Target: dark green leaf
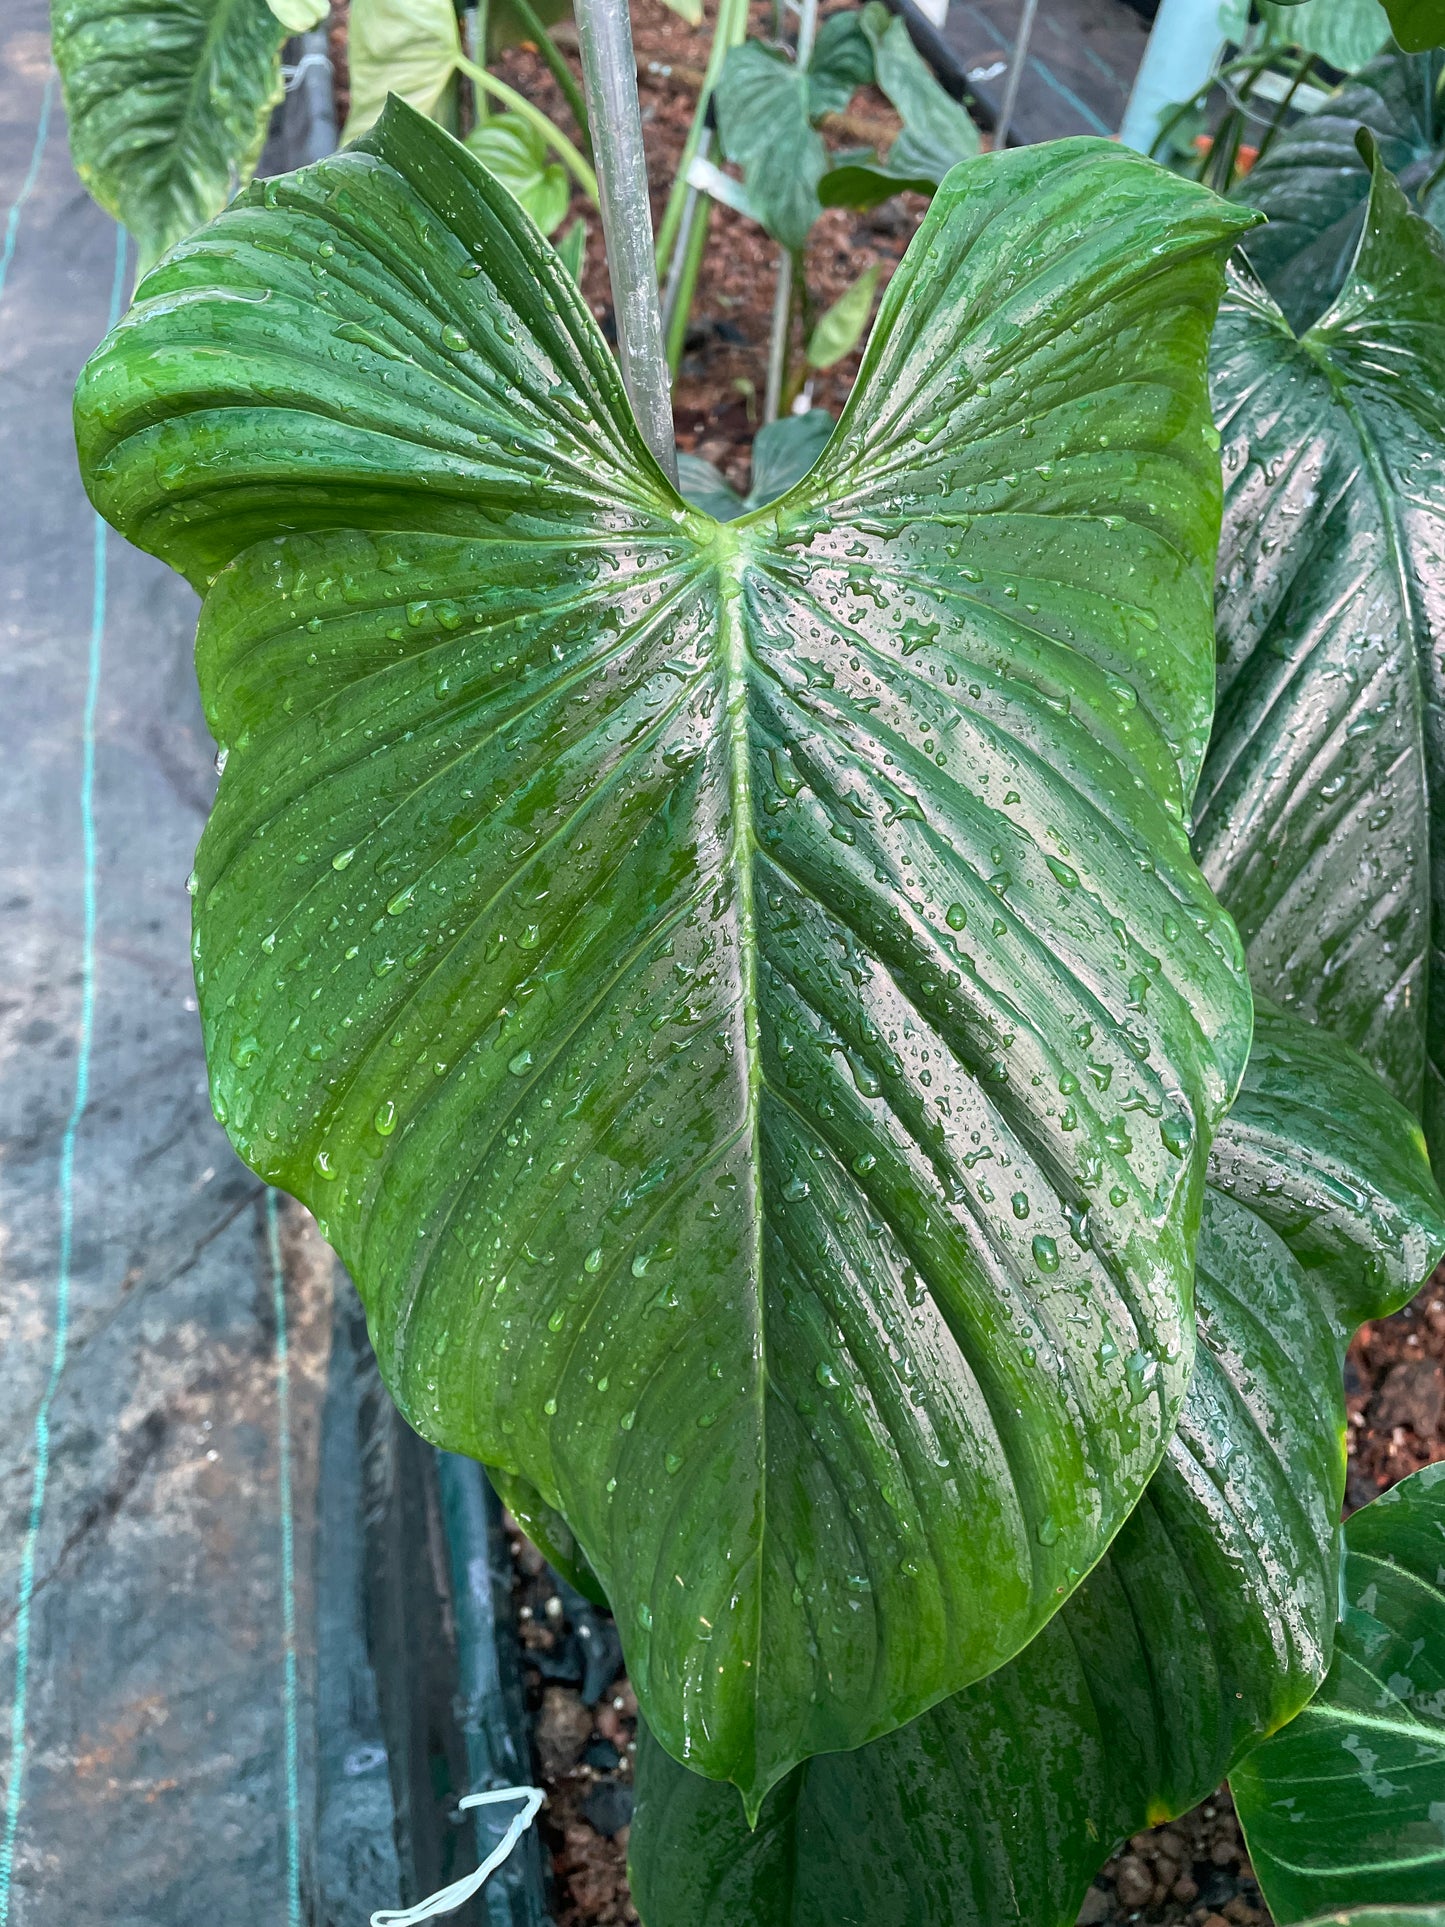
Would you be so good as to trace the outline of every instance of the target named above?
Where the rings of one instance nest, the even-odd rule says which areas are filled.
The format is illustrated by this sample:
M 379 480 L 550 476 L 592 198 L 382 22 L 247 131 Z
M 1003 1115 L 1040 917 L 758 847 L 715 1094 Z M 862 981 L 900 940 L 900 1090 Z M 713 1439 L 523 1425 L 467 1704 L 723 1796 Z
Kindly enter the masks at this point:
M 729 52 L 715 95 L 720 138 L 725 157 L 742 166 L 749 203 L 772 237 L 791 250 L 801 249 L 820 210 L 816 189 L 828 162 L 824 142 L 812 126 L 808 76 L 785 56 L 750 40 Z
M 1383 0 L 1396 41 L 1408 52 L 1422 52 L 1445 44 L 1445 0 Z
M 605 1595 L 565 1519 L 543 1499 L 534 1486 L 519 1476 L 488 1466 L 488 1476 L 500 1498 L 535 1546 L 540 1550 L 556 1572 L 594 1604 L 607 1605 Z
M 903 119 L 903 132 L 888 153 L 888 170 L 906 179 L 924 176 L 935 182 L 941 181 L 952 166 L 979 152 L 979 133 L 967 111 L 947 94 L 914 46 L 903 18 L 889 13 L 880 0 L 869 0 L 861 15 L 863 29 L 875 48 L 877 84 Z
M 1179 1429 L 1143 1500 L 1098 1568 L 1028 1649 L 1001 1671 L 867 1749 L 812 1759 L 770 1794 L 754 1835 L 732 1790 L 702 1781 L 644 1742 L 630 1852 L 633 1891 L 648 1927 L 1071 1927 L 1090 1879 L 1117 1840 L 1194 1805 L 1258 1739 L 1302 1708 L 1326 1670 L 1337 1600 L 1336 1525 L 1344 1482 L 1342 1356 L 1354 1319 L 1396 1309 L 1445 1247 L 1445 1209 L 1408 1118 L 1345 1047 L 1294 1019 L 1267 1013 L 1239 1101 L 1216 1139 L 1199 1261 L 1200 1353 Z M 1347 1188 L 1374 1202 L 1361 1216 L 1354 1252 L 1338 1230 Z M 1371 1232 L 1404 1241 L 1414 1270 L 1376 1264 Z M 1239 1199 L 1266 1199 L 1287 1244 Z
M 1008 1659 L 1059 1605 L 1129 1514 L 1172 1432 L 1190 1371 L 1192 1262 L 1206 1149 L 1242 1071 L 1251 1010 L 1233 933 L 1193 868 L 1181 822 L 1210 719 L 1217 474 L 1205 381 L 1206 344 L 1237 211 L 1105 141 L 1023 149 L 954 171 L 889 286 L 847 412 L 818 464 L 780 503 L 726 526 L 686 509 L 646 454 L 592 316 L 553 252 L 465 149 L 397 103 L 362 148 L 251 193 L 151 277 L 82 380 L 77 435 L 94 499 L 136 540 L 209 583 L 197 660 L 226 773 L 197 862 L 197 976 L 216 1104 L 244 1157 L 311 1203 L 362 1289 L 387 1383 L 426 1435 L 522 1476 L 564 1517 L 615 1605 L 637 1692 L 668 1748 L 759 1796 L 796 1758 L 879 1734 Z
M 1255 1872 L 1277 1922 L 1292 1922 L 1328 1906 L 1417 1906 L 1445 1902 L 1445 1463 L 1419 1471 L 1352 1516 L 1345 1528 L 1344 1609 L 1329 1675 L 1310 1707 L 1236 1769 L 1231 1784 Z
M 899 192 L 910 191 L 932 194 L 937 182 L 931 173 L 903 173 L 893 171 L 889 165 L 872 161 L 854 161 L 841 163 L 828 169 L 820 179 L 817 192 L 822 206 L 842 206 L 861 210 L 878 206 Z
M 1438 189 L 1429 192 L 1445 146 L 1440 90 L 1441 56 L 1409 58 L 1391 53 L 1371 63 L 1320 112 L 1287 129 L 1236 191 L 1238 197 L 1269 216 L 1269 224 L 1250 236 L 1245 245 L 1251 261 L 1296 330 L 1308 327 L 1324 312 L 1342 286 L 1355 253 L 1370 188 L 1370 170 L 1357 151 L 1356 136 L 1362 127 L 1375 137 L 1382 160 L 1412 198 L 1426 193 L 1423 211 L 1439 224 L 1445 201 Z
M 1238 279 L 1226 299 L 1215 339 L 1214 395 L 1225 444 L 1226 503 L 1219 586 L 1219 712 L 1195 810 L 1201 864 L 1244 935 L 1255 983 L 1357 1045 L 1424 1122 L 1433 1148 L 1445 1146 L 1445 992 L 1438 966 L 1440 814 L 1445 805 L 1445 739 L 1441 735 L 1445 581 L 1445 248 L 1381 170 L 1355 275 L 1329 314 L 1300 342 L 1258 287 Z
M 862 26 L 861 14 L 854 9 L 829 15 L 820 24 L 808 66 L 809 115 L 815 120 L 827 114 L 844 112 L 857 89 L 873 83 L 875 76 L 873 46 Z
M 752 478 L 747 497 L 740 496 L 710 462 L 691 454 L 679 455 L 682 492 L 690 503 L 721 521 L 731 521 L 751 510 L 766 506 L 800 481 L 820 455 L 831 434 L 835 420 L 826 410 L 812 409 L 801 415 L 789 415 L 764 425 L 757 433 L 752 452 Z
M 263 0 L 52 0 L 52 45 L 63 83 L 73 162 L 85 187 L 136 238 L 142 268 L 224 207 L 238 183 L 250 178 L 261 150 L 272 109 L 282 96 L 278 54 L 287 31 Z
M 834 420 L 827 410 L 816 408 L 766 424 L 759 430 L 752 449 L 752 472 L 748 503 L 751 508 L 765 507 L 799 483 L 820 457 L 833 432 Z

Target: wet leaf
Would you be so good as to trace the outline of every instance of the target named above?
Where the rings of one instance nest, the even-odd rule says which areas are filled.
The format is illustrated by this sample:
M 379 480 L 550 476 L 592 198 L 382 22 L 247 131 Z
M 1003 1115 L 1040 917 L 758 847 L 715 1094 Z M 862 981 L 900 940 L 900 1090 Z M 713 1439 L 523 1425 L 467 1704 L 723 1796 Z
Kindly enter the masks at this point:
M 263 0 L 52 0 L 52 46 L 63 84 L 73 163 L 88 192 L 136 238 L 142 268 L 225 206 L 238 181 L 249 180 L 261 150 L 272 109 L 281 98 L 279 52 L 287 30 Z
M 1344 1607 L 1329 1675 L 1307 1710 L 1255 1751 L 1231 1777 L 1231 1786 L 1257 1878 L 1275 1918 L 1282 1926 L 1326 1907 L 1423 1906 L 1445 1902 L 1445 1463 L 1419 1471 L 1352 1516 L 1345 1526 Z
M 1227 296 L 1215 338 L 1214 397 L 1224 442 L 1226 510 L 1219 568 L 1219 713 L 1196 805 L 1196 846 L 1205 871 L 1240 926 L 1257 986 L 1358 1046 L 1424 1123 L 1437 1154 L 1445 1140 L 1445 1044 L 1433 1009 L 1442 997 L 1432 924 L 1438 916 L 1440 811 L 1445 810 L 1445 743 L 1440 726 L 1445 629 L 1445 248 L 1382 169 L 1355 274 L 1332 310 L 1300 341 L 1259 288 L 1237 279 Z
M 1212 703 L 1212 563 L 1219 495 L 1204 360 L 1235 210 L 1106 142 L 1069 142 L 964 165 L 941 191 L 885 296 L 847 412 L 805 481 L 773 505 L 724 526 L 686 508 L 645 453 L 605 342 L 558 259 L 465 149 L 397 103 L 361 148 L 252 192 L 153 276 L 83 377 L 76 422 L 89 487 L 127 534 L 208 586 L 197 661 L 225 773 L 197 862 L 196 971 L 216 1105 L 243 1157 L 309 1202 L 361 1287 L 387 1384 L 424 1434 L 526 1479 L 565 1520 L 615 1605 L 636 1690 L 668 1748 L 757 1797 L 800 1756 L 869 1739 L 1007 1660 L 1057 1608 L 1129 1514 L 1173 1430 L 1191 1368 L 1193 1254 L 1206 1152 L 1243 1068 L 1251 1011 L 1235 938 L 1191 862 L 1183 827 Z
M 649 1927 L 1071 1927 L 1093 1874 L 1123 1837 L 1193 1807 L 1260 1738 L 1303 1708 L 1328 1667 L 1337 1601 L 1336 1525 L 1345 1477 L 1341 1359 L 1356 1320 L 1398 1308 L 1445 1248 L 1445 1209 L 1410 1121 L 1352 1052 L 1298 1020 L 1265 1009 L 1240 1100 L 1216 1137 L 1198 1259 L 1199 1362 L 1178 1430 L 1144 1497 L 1098 1568 L 1029 1647 L 1002 1670 L 866 1749 L 811 1759 L 771 1793 L 751 1834 L 735 1792 L 689 1773 L 642 1736 L 630 1861 L 631 1890 Z M 1275 1229 L 1250 1207 L 1267 1204 Z
M 1269 216 L 1268 224 L 1251 234 L 1244 245 L 1252 263 L 1297 331 L 1309 327 L 1333 301 L 1349 272 L 1361 231 L 1372 176 L 1355 143 L 1362 127 L 1376 140 L 1384 164 L 1398 179 L 1412 202 L 1423 195 L 1421 210 L 1438 225 L 1445 214 L 1445 196 L 1435 178 L 1445 153 L 1445 125 L 1440 90 L 1442 63 L 1440 55 L 1408 58 L 1392 52 L 1370 63 L 1319 112 L 1286 129 L 1238 188 L 1235 196 Z

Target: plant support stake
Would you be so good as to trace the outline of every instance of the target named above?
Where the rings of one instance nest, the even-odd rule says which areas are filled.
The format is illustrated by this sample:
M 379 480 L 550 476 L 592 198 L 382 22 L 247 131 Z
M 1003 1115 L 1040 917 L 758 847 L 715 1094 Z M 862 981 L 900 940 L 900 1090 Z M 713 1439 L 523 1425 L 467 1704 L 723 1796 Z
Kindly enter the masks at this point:
M 1007 146 L 1023 72 L 1027 64 L 1038 0 L 1025 0 L 1024 10 L 1015 45 L 995 134 L 995 151 L 1003 151 Z
M 616 315 L 619 357 L 624 382 L 643 437 L 671 482 L 677 483 L 677 466 L 668 370 L 664 351 L 650 208 L 630 24 L 626 0 L 579 0 L 576 15 L 589 119 L 592 130 L 605 246 Z

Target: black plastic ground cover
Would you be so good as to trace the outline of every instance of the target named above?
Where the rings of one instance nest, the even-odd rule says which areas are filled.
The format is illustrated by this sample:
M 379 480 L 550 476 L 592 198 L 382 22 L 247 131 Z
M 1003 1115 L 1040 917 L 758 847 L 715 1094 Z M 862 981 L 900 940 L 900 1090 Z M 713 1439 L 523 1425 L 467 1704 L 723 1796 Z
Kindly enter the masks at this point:
M 215 781 L 190 658 L 197 602 L 182 582 L 105 531 L 86 502 L 75 467 L 69 407 L 76 372 L 129 295 L 134 252 L 73 176 L 41 0 L 2 0 L 0 31 L 0 1358 L 0 1927 L 363 1927 L 372 1908 L 409 1903 L 475 1864 L 496 1830 L 455 1812 L 464 1790 L 529 1777 L 495 1504 L 475 1467 L 446 1468 L 398 1420 L 378 1385 L 353 1294 L 302 1210 L 259 1185 L 233 1157 L 207 1103 L 189 960 L 187 874 Z M 507 1876 L 453 1920 L 528 1927 L 542 1919 L 540 1855 L 534 1838 Z M 325 151 L 313 68 L 293 91 L 278 166 Z
M 1010 145 L 1078 134 L 1113 135 L 1118 130 L 1147 38 L 1149 0 L 1040 0 L 1010 132 Z M 996 124 L 1024 8 L 1024 0 L 952 0 L 942 27 L 935 27 L 912 0 L 887 0 L 887 4 L 904 18 L 916 45 L 954 97 L 967 97 L 979 123 L 989 130 Z

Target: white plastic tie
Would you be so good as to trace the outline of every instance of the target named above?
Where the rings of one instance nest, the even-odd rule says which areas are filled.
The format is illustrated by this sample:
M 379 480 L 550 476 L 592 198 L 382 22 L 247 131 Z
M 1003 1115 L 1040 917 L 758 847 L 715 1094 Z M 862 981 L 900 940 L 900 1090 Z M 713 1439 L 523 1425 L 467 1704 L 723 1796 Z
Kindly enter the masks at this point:
M 489 1877 L 508 1859 L 518 1842 L 534 1820 L 544 1801 L 544 1792 L 534 1787 L 510 1787 L 466 1795 L 458 1804 L 461 1810 L 518 1799 L 525 1803 L 512 1820 L 499 1844 L 477 1869 L 411 1907 L 399 1910 L 383 1909 L 370 1914 L 370 1927 L 413 1927 L 457 1908 L 478 1893 Z

